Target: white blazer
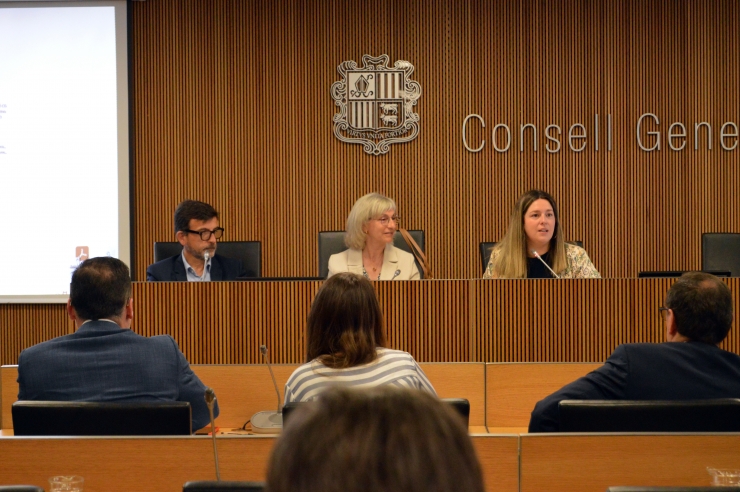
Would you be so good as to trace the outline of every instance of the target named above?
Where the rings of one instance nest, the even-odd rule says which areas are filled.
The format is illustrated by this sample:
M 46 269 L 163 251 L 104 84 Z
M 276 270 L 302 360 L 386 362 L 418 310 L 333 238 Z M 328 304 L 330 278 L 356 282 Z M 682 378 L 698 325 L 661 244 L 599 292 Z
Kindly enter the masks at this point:
M 413 255 L 397 248 L 389 243 L 385 248 L 382 267 L 381 269 L 380 280 L 417 280 L 421 278 Z M 363 269 L 362 250 L 348 249 L 340 253 L 332 255 L 329 260 L 328 266 L 329 270 L 328 277 L 343 272 L 348 272 L 363 275 Z M 374 277 L 368 272 L 369 280 L 376 280 L 378 277 Z

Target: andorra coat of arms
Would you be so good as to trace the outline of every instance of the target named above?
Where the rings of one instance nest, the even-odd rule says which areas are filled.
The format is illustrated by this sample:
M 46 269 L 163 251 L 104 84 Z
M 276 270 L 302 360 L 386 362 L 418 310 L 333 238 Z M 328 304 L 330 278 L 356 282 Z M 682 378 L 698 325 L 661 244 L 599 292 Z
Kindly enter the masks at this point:
M 389 56 L 384 54 L 379 57 L 363 56 L 363 66 L 358 68 L 355 61 L 345 61 L 336 68 L 342 79 L 331 86 L 331 95 L 340 111 L 334 115 L 334 133 L 337 138 L 345 142 L 361 144 L 366 153 L 376 155 L 386 154 L 390 149 L 391 144 L 412 141 L 419 133 L 419 114 L 412 112 L 422 92 L 419 83 L 410 79 L 414 67 L 407 61 L 397 60 L 392 68 L 388 66 Z

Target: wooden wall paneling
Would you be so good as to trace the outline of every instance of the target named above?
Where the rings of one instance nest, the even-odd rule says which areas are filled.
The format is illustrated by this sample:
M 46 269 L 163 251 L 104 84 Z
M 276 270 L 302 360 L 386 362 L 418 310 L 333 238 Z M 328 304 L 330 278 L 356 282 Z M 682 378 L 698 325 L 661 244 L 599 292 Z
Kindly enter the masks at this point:
M 658 312 L 673 279 L 595 279 L 562 281 L 546 280 L 452 280 L 379 282 L 375 284 L 385 317 L 389 347 L 410 352 L 417 360 L 424 362 L 603 362 L 619 343 L 663 342 L 665 328 Z M 304 330 L 310 306 L 321 282 L 300 282 L 138 283 L 134 283 L 134 331 L 144 336 L 167 334 L 173 336 L 190 362 L 198 364 L 261 364 L 259 345 L 264 344 L 270 349 L 271 362 L 292 364 L 303 362 L 305 355 Z M 75 331 L 61 305 L 42 308 L 0 306 L 9 327 L 0 331 L 4 364 L 16 364 L 19 352 L 33 344 Z M 740 340 L 735 322 L 721 348 L 740 354 Z M 740 301 L 740 279 L 726 279 L 736 307 Z
M 16 363 L 20 352 L 26 348 L 51 338 L 68 334 L 74 332 L 74 325 L 67 315 L 66 304 L 50 304 L 44 305 L 22 304 L 0 304 L 0 357 L 2 357 L 0 364 L 9 363 Z

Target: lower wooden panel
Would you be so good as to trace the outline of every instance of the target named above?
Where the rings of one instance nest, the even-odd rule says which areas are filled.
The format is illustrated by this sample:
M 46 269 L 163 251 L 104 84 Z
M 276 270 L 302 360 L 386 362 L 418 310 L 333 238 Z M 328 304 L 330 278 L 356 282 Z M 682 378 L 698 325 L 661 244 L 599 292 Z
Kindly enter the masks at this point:
M 579 363 L 495 363 L 486 365 L 486 426 L 491 427 L 528 427 L 532 410 L 537 402 L 567 384 L 601 366 L 601 364 Z
M 4 437 L 0 439 L 0 484 L 31 484 L 48 489 L 48 477 L 59 475 L 79 475 L 85 478 L 84 492 L 104 492 L 130 490 L 145 492 L 181 492 L 183 483 L 192 480 L 216 480 L 211 437 L 189 437 L 157 438 L 34 438 Z M 257 436 L 228 436 L 218 440 L 220 471 L 223 480 L 264 480 L 269 456 L 277 438 Z M 518 435 L 474 435 L 472 439 L 482 467 L 487 491 L 518 492 Z
M 602 492 L 611 486 L 710 486 L 710 477 L 706 468 L 737 468 L 740 461 L 740 434 L 711 435 L 707 434 L 620 435 L 572 434 L 526 434 L 521 436 L 521 492 L 537 492 L 545 490 L 552 492 L 595 491 Z
M 389 346 L 410 352 L 419 362 L 603 362 L 618 344 L 628 342 L 660 342 L 664 336 L 663 322 L 657 310 L 673 280 L 667 279 L 602 279 L 598 280 L 441 280 L 377 282 L 376 287 L 385 315 Z M 294 282 L 134 283 L 135 314 L 132 329 L 143 335 L 170 334 L 175 338 L 190 361 L 197 364 L 252 364 L 263 362 L 258 349 L 261 344 L 268 345 L 272 362 L 291 364 L 303 362 L 305 322 L 313 299 L 322 282 Z M 74 331 L 62 305 L 7 305 L 0 305 L 0 351 L 2 364 L 15 364 L 21 350 L 36 343 Z M 740 354 L 740 339 L 734 329 L 722 347 Z M 734 294 L 736 306 L 740 295 L 740 278 L 726 279 Z

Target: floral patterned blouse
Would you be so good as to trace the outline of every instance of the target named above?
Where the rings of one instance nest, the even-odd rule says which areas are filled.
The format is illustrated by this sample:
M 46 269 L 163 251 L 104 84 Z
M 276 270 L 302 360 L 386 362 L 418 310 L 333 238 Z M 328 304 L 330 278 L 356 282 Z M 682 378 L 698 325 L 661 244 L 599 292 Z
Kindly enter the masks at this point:
M 565 245 L 566 249 L 567 267 L 557 275 L 562 279 L 602 278 L 591 261 L 585 249 L 578 246 L 566 243 Z M 483 277 L 485 279 L 490 279 L 499 278 L 494 274 L 493 267 L 493 261 L 498 257 L 499 251 L 494 249 Z

